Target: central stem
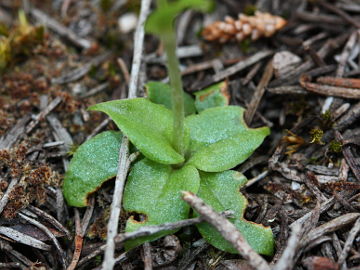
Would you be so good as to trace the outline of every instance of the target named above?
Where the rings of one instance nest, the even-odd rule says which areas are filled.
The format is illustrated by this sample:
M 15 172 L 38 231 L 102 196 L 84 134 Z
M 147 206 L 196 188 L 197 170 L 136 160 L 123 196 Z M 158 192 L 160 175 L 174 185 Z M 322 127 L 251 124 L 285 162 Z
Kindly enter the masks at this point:
M 162 39 L 167 57 L 167 67 L 170 80 L 170 85 L 172 89 L 172 95 L 171 99 L 172 103 L 173 119 L 173 146 L 178 153 L 184 156 L 185 149 L 184 140 L 184 104 L 183 89 L 180 70 L 179 65 L 179 61 L 176 55 L 176 36 L 175 31 L 171 31 L 162 35 Z

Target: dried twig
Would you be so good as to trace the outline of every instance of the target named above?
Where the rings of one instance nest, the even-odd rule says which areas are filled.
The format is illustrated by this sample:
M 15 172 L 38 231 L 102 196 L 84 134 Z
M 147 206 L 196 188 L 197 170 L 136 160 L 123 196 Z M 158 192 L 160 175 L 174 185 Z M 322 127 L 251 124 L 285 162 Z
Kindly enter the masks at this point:
M 336 71 L 336 76 L 339 77 L 343 77 L 345 70 L 346 62 L 347 62 L 352 50 L 353 50 L 359 35 L 359 30 L 355 31 L 350 35 L 350 36 L 346 44 L 345 45 L 343 50 L 340 56 L 340 59 L 338 67 Z
M 359 31 L 354 31 L 350 36 L 340 56 L 340 59 L 338 67 L 336 71 L 336 76 L 339 77 L 343 77 L 345 70 L 346 64 L 351 53 L 352 52 L 359 35 Z M 316 82 L 330 85 L 341 86 L 345 87 L 356 88 L 357 87 L 351 87 L 352 84 L 346 85 L 340 84 L 344 81 L 340 79 L 334 80 L 329 79 L 324 81 L 324 78 L 318 78 Z M 334 99 L 333 97 L 327 97 L 324 104 L 322 111 L 324 113 L 331 105 Z
M 310 82 L 310 78 L 308 75 L 304 74 L 300 79 L 300 83 L 302 87 L 303 87 L 307 90 L 318 94 L 329 96 L 333 96 L 352 99 L 360 99 L 360 89 L 356 88 L 357 89 L 351 88 L 338 87 L 334 86 L 326 85 L 315 83 Z
M 118 170 L 115 182 L 115 186 L 113 200 L 111 206 L 111 212 L 108 226 L 106 247 L 104 259 L 102 265 L 102 270 L 112 270 L 115 263 L 114 257 L 115 243 L 114 239 L 117 233 L 118 227 L 118 220 L 120 215 L 121 209 L 122 194 L 129 166 L 128 161 L 129 143 L 127 138 L 123 136 L 123 138 L 119 153 L 119 161 Z M 134 38 L 134 45 L 133 60 L 131 72 L 131 76 L 129 86 L 128 98 L 132 98 L 136 97 L 136 92 L 138 81 L 143 50 L 144 32 L 144 26 L 150 7 L 151 0 L 142 0 L 140 14 L 138 23 Z
M 188 28 L 192 18 L 194 16 L 195 12 L 194 10 L 188 10 L 181 14 L 180 16 L 177 25 L 178 30 L 177 33 L 177 44 L 180 45 L 182 44 L 185 39 L 187 34 L 189 33 Z
M 346 182 L 348 178 L 348 176 L 349 168 L 350 168 L 345 159 L 343 159 L 342 158 L 341 163 L 338 176 L 338 180 L 341 182 Z
M 300 86 L 294 85 L 289 85 L 287 86 L 281 86 L 277 87 L 267 88 L 267 91 L 274 94 L 278 94 L 283 95 L 283 94 L 300 95 L 306 95 L 309 93 Z
M 344 23 L 344 20 L 336 16 L 332 15 L 328 15 L 315 13 L 311 13 L 303 11 L 296 11 L 294 15 L 298 18 L 305 21 L 309 22 L 318 23 L 334 24 L 340 25 Z
M 32 262 L 26 257 L 17 251 L 13 249 L 11 245 L 10 245 L 5 241 L 1 239 L 0 240 L 0 250 L 5 251 L 6 251 L 22 264 L 23 264 L 27 267 L 24 269 L 28 269 L 32 264 Z
M 23 244 L 39 249 L 48 251 L 51 250 L 51 246 L 46 244 L 43 242 L 34 238 L 9 227 L 0 226 L 0 234 L 1 234 L 19 243 Z
M 182 71 L 181 70 L 181 74 L 182 76 L 190 74 L 197 72 L 202 71 L 213 68 L 214 70 L 214 66 L 215 66 L 218 59 L 212 59 L 214 60 L 210 60 L 199 63 L 194 64 L 188 67 Z
M 144 226 L 133 232 L 129 232 L 118 234 L 115 239 L 115 243 L 120 243 L 128 240 L 135 239 L 140 237 L 152 235 L 163 231 L 167 231 L 174 230 L 187 226 L 189 226 L 200 223 L 205 221 L 206 220 L 202 217 L 196 217 L 198 218 L 194 218 L 182 220 L 175 222 L 169 223 L 165 223 L 160 225 L 154 226 Z M 230 217 L 233 213 L 230 211 L 226 211 L 219 214 L 220 215 L 226 217 Z
M 328 233 L 333 232 L 353 222 L 360 217 L 360 213 L 348 213 L 331 220 L 331 221 L 325 223 L 313 229 L 303 238 L 302 243 L 304 247 L 311 243 L 313 241 Z
M 248 107 L 248 108 L 245 113 L 245 117 L 244 117 L 247 124 L 250 125 L 252 121 L 256 111 L 265 92 L 265 89 L 270 81 L 273 75 L 273 67 L 272 60 L 270 60 L 267 65 L 264 72 L 262 77 L 253 94 L 253 96 Z
M 64 221 L 64 214 L 63 214 L 65 210 L 65 206 L 64 197 L 62 191 L 59 187 L 58 187 L 54 189 L 55 191 L 56 205 L 56 209 L 57 219 L 62 222 Z
M 355 238 L 359 232 L 360 230 L 360 218 L 358 218 L 350 232 L 347 238 L 342 251 L 338 259 L 338 264 L 344 267 L 344 265 L 346 270 L 346 263 L 345 261 L 352 244 Z
M 9 200 L 9 196 L 11 192 L 12 192 L 14 188 L 17 184 L 19 180 L 16 178 L 12 178 L 9 185 L 8 186 L 6 191 L 2 196 L 0 202 L 0 214 L 1 214 L 7 204 Z
M 117 57 L 117 62 L 121 70 L 124 77 L 124 79 L 127 85 L 128 84 L 129 84 L 131 77 L 127 68 L 126 65 L 125 61 L 120 57 L 118 59 Z
M 64 268 L 66 268 L 66 267 L 68 263 L 66 259 L 66 255 L 64 251 L 61 247 L 60 244 L 52 232 L 44 225 L 34 219 L 29 217 L 26 215 L 22 213 L 18 213 L 19 216 L 26 221 L 42 230 L 52 241 L 53 242 L 60 257 Z
M 110 83 L 107 82 L 103 83 L 91 89 L 82 95 L 81 94 L 81 98 L 87 98 L 97 94 L 108 89 L 109 85 L 109 84 Z
M 76 267 L 80 257 L 83 243 L 82 229 L 81 228 L 79 212 L 76 208 L 75 211 L 75 230 L 76 232 L 74 244 L 75 246 L 73 256 L 71 262 L 67 268 L 67 270 L 74 270 Z
M 323 7 L 337 14 L 342 18 L 349 23 L 353 25 L 357 28 L 360 28 L 360 22 L 355 20 L 349 15 L 348 14 L 337 7 L 329 3 L 322 0 L 317 1 L 317 3 L 321 5 Z
M 350 88 L 355 89 L 360 89 L 360 79 L 353 78 L 349 78 L 331 77 L 320 77 L 316 79 L 317 83 L 329 85 L 333 86 Z
M 304 42 L 303 45 L 304 51 L 309 54 L 314 63 L 319 67 L 325 67 L 326 65 L 324 61 L 312 47 Z M 310 43 L 309 41 L 308 43 Z
M 344 156 L 347 162 L 355 176 L 358 181 L 360 181 L 360 167 L 354 156 L 351 149 L 351 145 L 343 145 L 342 150 Z M 335 138 L 341 142 L 343 142 L 343 138 L 339 131 L 335 131 Z
M 92 196 L 89 200 L 89 205 L 86 210 L 82 220 L 81 223 L 81 235 L 84 236 L 88 227 L 94 210 L 95 204 L 95 198 Z
M 7 149 L 11 147 L 24 133 L 26 126 L 26 125 L 30 120 L 31 119 L 30 115 L 27 115 L 23 117 L 15 124 L 15 126 L 8 131 L 4 136 L 0 138 L 0 149 Z
M 15 269 L 19 268 L 21 269 L 25 269 L 20 263 L 16 262 L 11 262 L 9 263 L 0 263 L 0 269 L 10 269 L 15 268 Z
M 195 44 L 197 45 L 193 45 L 178 47 L 176 49 L 176 55 L 179 59 L 193 57 L 200 56 L 204 53 L 202 49 L 199 45 Z M 158 53 L 156 51 L 155 53 L 149 54 L 144 57 L 143 61 L 150 64 L 159 63 L 164 63 L 166 59 L 166 55 L 164 54 L 163 54 L 159 57 Z M 132 75 L 132 70 L 131 73 Z
M 205 221 L 201 216 L 196 218 L 186 219 L 171 223 L 165 223 L 160 225 L 154 226 L 144 226 L 133 232 L 119 233 L 115 238 L 115 243 L 120 244 L 128 240 L 135 239 L 139 237 L 147 236 L 155 234 L 164 231 L 175 230 L 187 226 L 189 226 L 203 222 Z M 78 266 L 82 265 L 86 262 L 98 255 L 102 253 L 105 249 L 106 245 L 102 245 L 93 252 L 80 260 Z M 219 214 L 225 217 L 231 217 L 233 213 L 230 211 L 225 211 Z
M 106 118 L 93 130 L 91 134 L 87 136 L 86 140 L 88 140 L 95 136 L 96 135 L 104 128 L 110 123 L 111 119 L 108 117 Z
M 128 160 L 129 142 L 127 137 L 123 137 L 122 142 L 119 153 L 119 163 L 118 172 L 116 178 L 113 199 L 111 206 L 111 212 L 108 225 L 106 246 L 105 255 L 102 267 L 103 270 L 112 270 L 115 263 L 114 258 L 115 243 L 114 238 L 116 236 L 118 227 L 118 220 L 120 215 L 121 209 L 122 194 L 127 174 L 129 168 L 127 160 Z
M 279 260 L 273 268 L 273 270 L 289 270 L 293 268 L 294 262 L 295 254 L 299 246 L 299 241 L 301 237 L 302 233 L 302 227 L 300 224 L 296 224 L 292 229 L 292 232 L 287 244 L 287 246 Z
M 75 269 L 79 261 L 82 249 L 84 236 L 86 232 L 88 226 L 94 209 L 94 206 L 95 202 L 94 197 L 91 197 L 89 201 L 89 205 L 87 208 L 82 221 L 81 223 L 79 213 L 77 209 L 75 209 L 75 222 L 76 230 L 75 228 L 76 233 L 75 238 L 75 247 L 72 260 L 70 264 L 67 269 L 67 270 L 71 270 Z
M 279 86 L 285 83 L 292 83 L 296 82 L 301 75 L 306 72 L 314 66 L 313 60 L 308 60 L 296 68 L 290 71 L 283 77 L 272 81 L 270 84 L 271 87 Z M 339 36 L 333 39 L 328 39 L 325 43 L 317 53 L 319 57 L 324 58 L 331 52 L 340 46 L 348 37 L 348 33 Z M 323 72 L 330 72 L 337 67 L 331 65 L 328 66 L 317 68 L 317 70 L 321 70 Z M 316 76 L 318 75 L 312 74 L 308 74 L 312 76 Z
M 92 59 L 88 62 L 78 68 L 76 68 L 64 74 L 59 77 L 55 78 L 54 78 L 50 81 L 55 84 L 63 84 L 75 81 L 81 78 L 87 74 L 91 69 L 92 67 L 100 65 L 103 62 L 108 59 L 111 55 L 111 53 L 104 53 Z
M 336 123 L 335 128 L 340 131 L 344 130 L 346 128 L 352 124 L 358 119 L 360 118 L 360 102 L 352 106 L 348 112 L 339 119 Z
M 254 77 L 258 72 L 262 65 L 262 63 L 260 62 L 254 65 L 243 79 L 241 79 L 241 81 L 243 85 L 247 85 Z
M 332 197 L 320 205 L 319 213 L 321 214 L 322 213 L 329 209 L 334 203 L 334 198 Z M 297 224 L 304 224 L 306 220 L 308 220 L 311 216 L 313 213 L 311 212 L 309 212 L 303 216 L 292 223 L 289 227 L 290 227 L 292 230 L 294 226 L 297 226 Z
M 245 185 L 245 187 L 248 187 L 261 180 L 265 178 L 269 173 L 269 171 L 267 170 L 265 171 L 253 178 L 249 180 L 248 181 Z
M 317 179 L 314 173 L 310 171 L 308 171 L 306 172 L 305 183 L 307 187 L 308 187 L 309 191 L 313 193 L 313 194 L 321 204 L 327 200 L 326 196 L 322 193 L 318 187 L 318 184 Z
M 219 81 L 224 79 L 248 67 L 269 56 L 273 54 L 273 52 L 268 50 L 264 50 L 257 53 L 249 57 L 244 60 L 239 62 L 220 72 L 214 75 L 213 79 L 215 80 L 213 81 Z
M 30 133 L 36 126 L 40 121 L 40 120 L 44 119 L 47 115 L 61 103 L 62 99 L 59 97 L 58 97 L 53 100 L 53 101 L 49 103 L 47 107 L 38 114 L 32 122 L 30 122 L 26 129 L 26 133 Z
M 67 39 L 75 45 L 83 49 L 89 49 L 93 43 L 89 40 L 85 39 L 78 36 L 72 31 L 68 28 L 61 24 L 57 21 L 50 17 L 42 11 L 35 8 L 32 8 L 30 11 L 32 16 L 36 18 L 36 20 L 37 20 L 53 31 L 61 36 L 66 38 Z
M 45 220 L 51 224 L 56 228 L 61 231 L 64 232 L 69 239 L 71 238 L 70 232 L 57 220 L 46 212 L 34 206 L 30 205 L 28 207 L 29 211 L 30 210 Z
M 46 118 L 48 122 L 53 130 L 53 136 L 54 136 L 56 140 L 64 141 L 63 145 L 59 147 L 64 153 L 68 152 L 70 148 L 73 144 L 73 140 L 70 134 L 67 130 L 68 129 L 64 128 L 61 122 L 54 113 L 46 116 Z M 65 171 L 67 170 L 68 166 L 68 160 L 64 157 L 62 157 L 63 164 Z
M 198 197 L 193 193 L 184 191 L 182 192 L 184 200 L 188 203 L 209 223 L 216 228 L 225 239 L 231 243 L 244 258 L 248 260 L 249 264 L 255 269 L 262 270 L 270 270 L 268 263 L 259 255 L 252 249 L 240 232 L 234 227 L 236 226 L 216 212 L 209 206 L 204 203 L 203 200 Z
M 151 247 L 150 243 L 147 242 L 143 244 L 143 254 L 144 270 L 152 270 L 153 268 L 152 264 Z

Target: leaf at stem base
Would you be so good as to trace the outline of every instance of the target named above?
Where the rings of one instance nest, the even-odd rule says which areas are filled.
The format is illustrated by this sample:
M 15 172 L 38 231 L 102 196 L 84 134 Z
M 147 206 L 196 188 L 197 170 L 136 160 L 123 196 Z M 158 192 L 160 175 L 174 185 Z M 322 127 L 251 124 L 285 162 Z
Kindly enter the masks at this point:
M 229 219 L 237 228 L 256 252 L 266 255 L 272 255 L 274 250 L 274 244 L 273 235 L 271 229 L 268 227 L 245 220 L 243 216 L 247 205 L 247 199 L 240 193 L 240 188 L 248 181 L 243 175 L 236 171 L 229 170 L 224 172 L 216 173 L 200 172 L 201 183 L 198 195 L 200 197 L 208 204 L 212 206 L 218 212 L 229 210 L 234 211 L 234 217 Z M 223 238 L 217 230 L 207 223 L 203 223 L 196 225 L 205 240 L 217 248 L 230 253 L 237 253 L 233 246 Z
M 196 110 L 199 112 L 209 108 L 216 107 L 226 106 L 229 104 L 230 100 L 230 95 L 228 91 L 228 83 L 227 81 L 223 81 L 218 83 L 217 83 L 206 88 L 200 91 L 194 93 L 195 97 L 196 97 L 195 104 Z
M 143 155 L 152 160 L 162 164 L 176 164 L 184 162 L 184 157 L 175 151 L 172 145 L 172 133 L 173 117 L 171 111 L 161 105 L 155 104 L 144 98 L 136 98 L 132 99 L 116 100 L 97 104 L 88 108 L 91 110 L 96 110 L 101 111 L 109 115 L 119 128 L 139 150 Z
M 185 120 L 185 124 L 190 128 L 190 158 L 188 162 L 203 171 L 212 172 L 221 172 L 232 168 L 246 160 L 260 145 L 266 136 L 270 133 L 267 127 L 252 129 L 245 124 L 243 117 L 244 109 L 237 106 L 227 106 L 223 107 L 217 107 L 204 110 L 200 114 L 188 116 Z
M 145 85 L 147 93 L 147 95 L 150 101 L 157 104 L 161 104 L 165 106 L 167 108 L 171 110 L 172 109 L 171 92 L 172 91 L 171 87 L 167 84 L 159 82 L 151 81 Z M 194 103 L 194 99 L 188 94 L 184 92 L 184 106 L 185 116 L 193 114 L 196 112 Z
M 126 226 L 126 232 L 134 231 L 143 226 L 152 225 L 159 225 L 168 222 L 173 222 L 188 218 L 190 208 L 181 198 L 180 192 L 184 190 L 190 191 L 195 193 L 199 190 L 200 181 L 199 174 L 196 168 L 192 166 L 185 166 L 179 169 L 174 169 L 170 166 L 157 163 L 145 158 L 134 165 L 130 172 L 124 192 L 123 206 L 126 211 L 135 214 L 139 214 L 143 215 L 144 220 L 140 221 L 135 220 L 133 216 L 128 219 Z M 173 232 L 166 231 L 157 234 L 128 241 L 124 244 L 127 249 L 135 247 L 147 241 L 151 241 Z
M 77 207 L 83 207 L 87 206 L 87 199 L 88 195 L 94 192 L 106 181 L 116 176 L 118 165 L 118 155 L 122 136 L 120 132 L 111 131 L 107 131 L 101 133 L 82 144 L 75 153 L 71 161 L 68 169 L 65 175 L 63 186 L 63 193 L 66 200 L 69 205 Z

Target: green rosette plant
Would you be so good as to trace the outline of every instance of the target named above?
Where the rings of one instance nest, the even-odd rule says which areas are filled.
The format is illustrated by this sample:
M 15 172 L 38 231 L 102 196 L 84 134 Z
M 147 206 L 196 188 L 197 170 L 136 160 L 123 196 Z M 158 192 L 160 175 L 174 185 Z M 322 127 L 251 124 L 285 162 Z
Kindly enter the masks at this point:
M 243 119 L 244 109 L 238 106 L 230 106 L 216 96 L 219 85 L 215 85 L 210 92 L 214 94 L 207 102 L 196 103 L 192 97 L 183 92 L 178 60 L 175 55 L 176 41 L 173 25 L 174 18 L 185 9 L 192 8 L 204 11 L 210 9 L 210 2 L 206 0 L 158 0 L 158 9 L 150 15 L 145 28 L 150 33 L 158 35 L 166 50 L 170 85 L 150 81 L 146 86 L 148 97 L 110 101 L 94 105 L 89 109 L 106 113 L 114 121 L 121 131 L 143 155 L 131 167 L 124 191 L 123 204 L 124 211 L 133 214 L 127 221 L 126 232 L 134 231 L 145 225 L 157 225 L 168 222 L 175 222 L 196 214 L 191 212 L 189 206 L 181 198 L 181 191 L 190 191 L 197 194 L 217 211 L 231 210 L 235 213 L 231 220 L 242 233 L 252 247 L 261 254 L 272 255 L 274 246 L 271 228 L 245 220 L 243 216 L 248 201 L 240 192 L 240 187 L 246 183 L 246 178 L 238 172 L 230 170 L 247 159 L 261 144 L 270 131 L 267 127 L 253 129 L 248 127 Z M 87 206 L 87 196 L 96 191 L 106 181 L 116 175 L 121 137 L 120 132 L 108 131 L 100 134 L 81 145 L 72 159 L 64 181 L 63 191 L 68 204 L 79 207 Z M 213 228 L 207 223 L 196 225 L 200 233 L 212 245 L 227 252 L 236 253 L 233 247 Z M 127 241 L 124 246 L 129 249 L 148 241 L 152 241 L 176 231 L 166 231 L 157 234 Z M 141 220 L 136 220 L 135 214 L 143 216 Z

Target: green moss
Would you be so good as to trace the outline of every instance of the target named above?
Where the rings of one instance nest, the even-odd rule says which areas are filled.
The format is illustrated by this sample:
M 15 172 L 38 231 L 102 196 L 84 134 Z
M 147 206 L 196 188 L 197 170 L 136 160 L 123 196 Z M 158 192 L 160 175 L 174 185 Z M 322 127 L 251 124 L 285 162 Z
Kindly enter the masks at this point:
M 336 153 L 340 153 L 342 150 L 342 143 L 338 141 L 334 140 L 332 140 L 329 145 L 329 148 L 328 148 L 330 152 Z
M 322 140 L 324 134 L 323 130 L 318 128 L 315 128 L 310 131 L 311 139 L 310 143 L 319 144 L 319 145 L 323 145 L 325 143 Z

